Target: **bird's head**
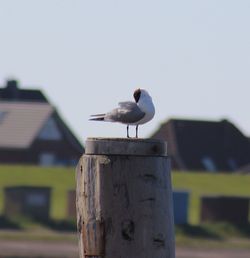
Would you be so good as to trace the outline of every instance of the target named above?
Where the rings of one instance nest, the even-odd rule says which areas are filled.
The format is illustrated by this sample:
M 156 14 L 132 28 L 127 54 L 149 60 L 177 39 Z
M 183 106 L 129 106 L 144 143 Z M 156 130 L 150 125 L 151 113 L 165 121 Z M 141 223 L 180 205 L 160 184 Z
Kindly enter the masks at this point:
M 150 97 L 151 98 L 147 91 L 144 89 L 139 88 L 135 90 L 133 95 L 136 102 L 137 104 L 138 102 L 139 101 L 141 97 L 146 97 L 146 98 Z
M 133 95 L 136 102 L 136 104 L 139 100 L 141 95 L 141 89 L 140 88 L 135 90 Z

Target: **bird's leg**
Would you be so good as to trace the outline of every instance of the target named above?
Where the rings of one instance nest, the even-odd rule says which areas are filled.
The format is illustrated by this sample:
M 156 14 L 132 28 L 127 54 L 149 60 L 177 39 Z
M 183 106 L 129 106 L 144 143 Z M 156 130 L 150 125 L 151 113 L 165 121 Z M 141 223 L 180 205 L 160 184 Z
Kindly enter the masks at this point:
M 136 138 L 138 138 L 138 125 L 136 125 Z
M 129 125 L 127 125 L 127 138 L 131 138 L 129 136 Z

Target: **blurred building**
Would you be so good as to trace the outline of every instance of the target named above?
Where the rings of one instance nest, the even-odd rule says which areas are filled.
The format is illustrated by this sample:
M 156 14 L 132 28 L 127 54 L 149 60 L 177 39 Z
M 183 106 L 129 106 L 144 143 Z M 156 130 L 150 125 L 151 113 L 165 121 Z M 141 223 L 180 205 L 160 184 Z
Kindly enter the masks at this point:
M 75 190 L 69 190 L 67 193 L 67 214 L 68 218 L 76 220 L 76 192 Z
M 48 101 L 41 91 L 35 90 L 19 89 L 16 81 L 8 81 L 6 87 L 0 89 L 0 163 L 15 163 L 45 165 L 49 166 L 58 165 L 75 165 L 77 161 L 83 152 L 83 147 L 62 119 L 54 107 Z
M 15 80 L 9 80 L 8 82 L 7 80 L 6 86 L 2 88 L 0 88 L 0 101 L 15 102 L 31 102 L 48 103 L 48 100 L 40 90 L 26 89 L 22 89 L 18 88 L 18 82 Z
M 200 218 L 201 222 L 229 222 L 235 224 L 247 224 L 249 220 L 249 203 L 250 199 L 249 197 L 231 196 L 201 196 L 201 211 Z
M 248 164 L 243 166 L 243 167 L 238 168 L 238 172 L 245 174 L 250 174 L 250 163 L 248 163 Z
M 183 224 L 188 224 L 188 217 L 189 199 L 189 195 L 190 195 L 189 191 L 183 190 L 179 190 L 173 189 L 173 199 L 174 217 L 174 222 L 176 225 Z
M 4 213 L 6 217 L 27 216 L 32 218 L 45 220 L 49 219 L 51 189 L 48 187 L 42 187 L 20 186 L 14 186 L 12 187 L 8 187 L 4 188 Z
M 235 171 L 244 166 L 250 163 L 250 141 L 237 127 L 227 120 L 217 121 L 205 121 L 177 119 L 170 119 L 159 128 L 150 138 L 161 139 L 167 141 L 168 153 L 171 158 L 172 166 L 174 169 L 183 170 L 230 171 Z

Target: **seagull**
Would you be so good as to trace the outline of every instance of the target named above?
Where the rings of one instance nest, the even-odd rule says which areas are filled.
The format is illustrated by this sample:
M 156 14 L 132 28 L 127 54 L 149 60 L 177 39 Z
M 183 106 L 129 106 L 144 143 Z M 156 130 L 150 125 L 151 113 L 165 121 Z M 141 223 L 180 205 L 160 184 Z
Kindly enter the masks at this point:
M 118 122 L 127 125 L 127 138 L 130 138 L 129 133 L 129 126 L 132 125 L 136 126 L 136 138 L 138 138 L 138 126 L 146 123 L 150 121 L 154 116 L 155 112 L 155 108 L 151 97 L 148 92 L 144 89 L 138 89 L 135 90 L 133 95 L 135 102 L 131 101 L 119 102 L 118 104 L 119 106 L 109 112 L 101 114 L 91 115 L 91 118 L 88 120 L 95 121 Z

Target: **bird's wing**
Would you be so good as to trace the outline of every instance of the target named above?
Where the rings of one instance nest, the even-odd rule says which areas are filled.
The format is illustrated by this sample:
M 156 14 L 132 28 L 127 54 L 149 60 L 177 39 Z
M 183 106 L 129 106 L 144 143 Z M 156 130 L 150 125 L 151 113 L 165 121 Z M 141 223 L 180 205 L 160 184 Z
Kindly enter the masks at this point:
M 110 121 L 119 122 L 126 124 L 135 123 L 143 118 L 145 114 L 144 112 L 140 110 L 140 109 L 135 102 L 132 102 L 129 101 L 125 102 L 121 102 L 119 103 L 119 107 L 106 114 L 105 119 L 106 121 Z
M 120 108 L 125 108 L 132 109 L 136 106 L 138 105 L 134 102 L 130 101 L 125 101 L 123 102 L 119 102 L 118 104 Z

